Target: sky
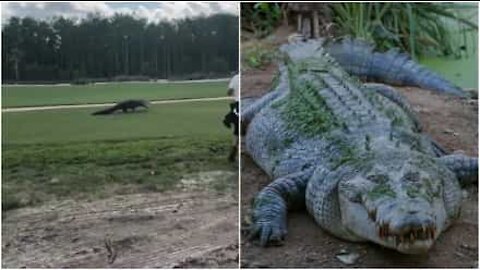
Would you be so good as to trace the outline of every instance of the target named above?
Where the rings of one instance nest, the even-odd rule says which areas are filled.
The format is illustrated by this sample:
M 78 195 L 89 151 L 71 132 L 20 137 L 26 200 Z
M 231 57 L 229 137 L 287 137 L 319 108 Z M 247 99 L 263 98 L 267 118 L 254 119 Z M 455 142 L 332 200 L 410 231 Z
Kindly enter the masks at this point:
M 89 13 L 99 13 L 105 16 L 110 16 L 116 13 L 122 13 L 133 14 L 140 17 L 146 18 L 150 22 L 157 22 L 163 20 L 181 19 L 183 18 L 201 15 L 209 15 L 219 13 L 227 13 L 237 15 L 239 14 L 238 6 L 238 2 L 2 2 L 1 7 L 2 22 L 7 21 L 11 16 L 24 17 L 28 16 L 40 19 L 47 19 L 56 16 L 61 16 L 73 18 L 83 18 Z

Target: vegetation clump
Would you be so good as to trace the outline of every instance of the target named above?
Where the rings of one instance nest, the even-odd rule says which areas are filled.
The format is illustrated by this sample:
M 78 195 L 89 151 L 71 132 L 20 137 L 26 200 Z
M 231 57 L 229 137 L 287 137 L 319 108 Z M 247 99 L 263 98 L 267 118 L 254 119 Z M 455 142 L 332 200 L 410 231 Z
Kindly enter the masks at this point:
M 477 21 L 477 5 L 468 3 L 411 3 L 376 2 L 372 3 L 328 3 L 316 4 L 315 8 L 319 10 L 322 17 L 320 24 L 321 35 L 335 37 L 350 36 L 372 42 L 376 48 L 383 50 L 398 48 L 409 53 L 414 58 L 433 54 L 443 56 L 454 55 L 459 56 L 462 50 L 476 49 L 476 43 L 466 42 L 470 39 L 477 40 L 476 35 L 472 38 L 467 37 L 478 29 Z M 288 8 L 286 3 L 266 3 L 256 4 L 244 3 L 242 7 L 242 31 L 253 32 L 255 37 L 262 37 L 272 32 L 275 27 L 279 25 L 281 21 L 289 21 L 286 17 Z M 290 22 L 295 23 L 293 15 Z

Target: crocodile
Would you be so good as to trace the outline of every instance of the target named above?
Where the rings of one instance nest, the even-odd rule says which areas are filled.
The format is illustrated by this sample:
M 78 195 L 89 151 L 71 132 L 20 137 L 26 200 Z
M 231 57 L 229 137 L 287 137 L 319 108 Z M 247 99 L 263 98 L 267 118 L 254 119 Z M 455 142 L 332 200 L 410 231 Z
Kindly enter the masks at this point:
M 92 115 L 102 115 L 111 114 L 119 110 L 123 111 L 125 114 L 129 110 L 136 111 L 134 110 L 138 107 L 142 107 L 146 109 L 148 109 L 148 104 L 146 101 L 142 100 L 127 100 L 120 102 L 113 106 L 96 112 L 92 113 Z
M 305 207 L 320 227 L 331 234 L 345 240 L 362 242 L 369 241 L 405 254 L 427 253 L 443 230 L 447 229 L 459 215 L 462 196 L 461 186 L 475 182 L 478 177 L 478 159 L 460 154 L 449 154 L 422 131 L 422 127 L 411 107 L 403 96 L 391 87 L 381 83 L 362 83 L 357 76 L 372 76 L 376 81 L 408 85 L 418 85 L 440 92 L 464 97 L 462 90 L 411 60 L 395 61 L 393 55 L 401 56 L 396 52 L 378 53 L 372 50 L 365 56 L 367 46 L 343 54 L 322 40 L 317 39 L 285 44 L 279 49 L 283 55 L 274 89 L 259 99 L 247 105 L 242 104 L 241 121 L 248 124 L 245 141 L 246 151 L 257 165 L 273 180 L 256 195 L 252 208 L 251 238 L 258 238 L 261 245 L 283 244 L 287 233 L 287 210 Z M 353 64 L 346 69 L 346 61 L 335 57 L 348 55 Z M 358 42 L 347 40 L 339 44 L 345 48 Z M 395 62 L 372 63 L 382 58 Z M 355 56 L 370 64 L 366 65 Z M 380 64 L 386 67 L 382 70 Z

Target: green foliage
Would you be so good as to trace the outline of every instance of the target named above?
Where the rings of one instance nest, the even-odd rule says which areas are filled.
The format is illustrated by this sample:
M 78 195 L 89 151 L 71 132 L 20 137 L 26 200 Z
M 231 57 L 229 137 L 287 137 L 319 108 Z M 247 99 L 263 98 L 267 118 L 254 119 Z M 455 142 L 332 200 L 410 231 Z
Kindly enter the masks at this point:
M 242 62 L 245 66 L 250 68 L 259 69 L 263 68 L 271 63 L 276 57 L 277 52 L 276 49 L 268 48 L 264 46 L 258 45 L 254 45 L 253 47 L 247 48 L 244 51 L 242 55 Z
M 199 72 L 205 77 L 223 77 L 238 69 L 238 17 L 230 14 L 218 14 L 206 17 L 189 18 L 173 21 L 163 21 L 156 23 L 150 23 L 134 15 L 116 14 L 110 18 L 92 14 L 78 22 L 71 18 L 58 17 L 45 21 L 39 19 L 12 17 L 2 25 L 2 82 L 21 81 L 59 81 L 70 82 L 79 78 L 102 78 L 109 81 L 117 75 L 132 76 L 141 75 L 156 78 L 184 77 Z
M 221 82 L 183 83 L 151 83 L 147 82 L 129 83 L 112 83 L 89 85 L 61 86 L 2 86 L 2 107 L 9 107 L 49 105 L 70 104 L 103 103 L 106 102 L 117 102 L 122 100 L 134 98 L 150 100 L 178 99 L 191 98 L 214 97 L 226 96 L 227 82 Z
M 476 9 L 476 5 L 437 3 L 398 3 L 388 2 L 378 3 L 334 3 L 329 4 L 334 13 L 334 22 L 340 29 L 341 35 L 349 35 L 373 42 L 381 49 L 386 49 L 397 47 L 409 52 L 413 57 L 433 53 L 440 55 L 450 55 L 458 52 L 461 42 L 455 37 L 457 29 L 464 35 L 479 28 L 474 19 L 461 16 L 459 10 L 467 8 Z
M 201 171 L 235 171 L 234 167 L 227 162 L 226 156 L 229 146 L 228 137 L 214 139 L 187 137 L 167 138 L 147 140 L 134 140 L 111 142 L 85 142 L 47 145 L 39 144 L 4 146 L 2 156 L 2 209 L 7 210 L 21 207 L 41 204 L 52 200 L 73 199 L 96 199 L 118 194 L 124 194 L 142 192 L 156 192 L 174 189 L 183 176 Z M 205 185 L 221 192 L 226 190 L 236 182 L 227 182 L 220 179 L 213 183 L 199 183 L 199 185 Z
M 242 24 L 242 29 L 253 32 L 256 37 L 260 38 L 270 34 L 279 23 L 282 17 L 282 12 L 281 7 L 279 3 L 267 3 L 264 2 L 260 3 L 242 3 L 242 10 L 241 14 Z

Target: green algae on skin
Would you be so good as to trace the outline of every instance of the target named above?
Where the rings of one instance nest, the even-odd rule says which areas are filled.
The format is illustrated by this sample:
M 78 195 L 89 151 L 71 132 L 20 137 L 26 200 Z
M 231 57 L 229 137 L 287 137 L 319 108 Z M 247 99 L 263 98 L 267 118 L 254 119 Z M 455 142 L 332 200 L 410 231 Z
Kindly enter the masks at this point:
M 394 192 L 388 184 L 384 183 L 380 184 L 379 184 L 372 189 L 372 190 L 367 193 L 367 195 L 371 200 L 375 200 L 386 196 L 389 197 L 395 198 L 396 196 L 395 192 Z
M 302 68 L 292 64 L 289 68 L 289 78 L 297 78 L 290 81 L 291 91 L 287 97 L 273 104 L 272 108 L 278 109 L 288 129 L 295 130 L 308 137 L 312 137 L 316 135 L 321 134 L 331 129 L 340 125 L 333 115 L 326 104 L 325 100 L 318 93 L 318 89 L 322 87 L 322 85 L 315 85 L 311 82 L 299 79 Z

